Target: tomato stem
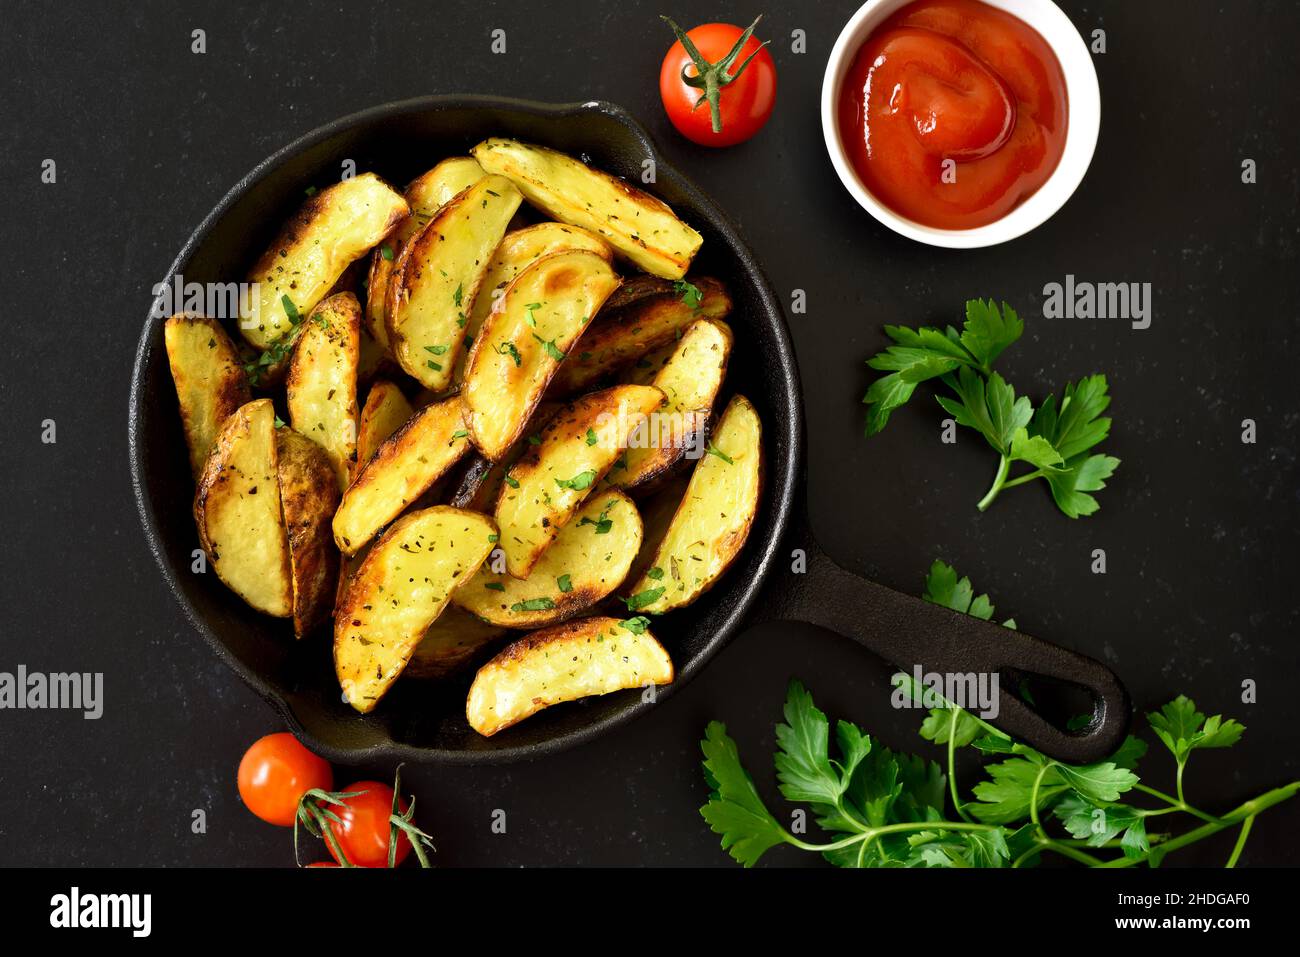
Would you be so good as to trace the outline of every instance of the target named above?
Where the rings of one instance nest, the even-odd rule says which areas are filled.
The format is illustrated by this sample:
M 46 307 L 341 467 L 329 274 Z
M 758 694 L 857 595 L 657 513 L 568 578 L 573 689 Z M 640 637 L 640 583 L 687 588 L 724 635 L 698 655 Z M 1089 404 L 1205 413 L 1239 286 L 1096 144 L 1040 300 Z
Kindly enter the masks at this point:
M 687 85 L 704 91 L 696 102 L 695 109 L 707 101 L 710 107 L 712 131 L 716 134 L 722 132 L 722 124 L 720 108 L 720 91 L 743 73 L 753 59 L 771 41 L 763 41 L 740 65 L 733 74 L 729 71 L 762 18 L 761 13 L 743 32 L 726 55 L 715 63 L 710 63 L 702 54 L 688 35 L 674 20 L 666 16 L 660 16 L 671 28 L 695 67 L 696 75 L 688 75 L 686 66 L 682 68 L 681 79 Z

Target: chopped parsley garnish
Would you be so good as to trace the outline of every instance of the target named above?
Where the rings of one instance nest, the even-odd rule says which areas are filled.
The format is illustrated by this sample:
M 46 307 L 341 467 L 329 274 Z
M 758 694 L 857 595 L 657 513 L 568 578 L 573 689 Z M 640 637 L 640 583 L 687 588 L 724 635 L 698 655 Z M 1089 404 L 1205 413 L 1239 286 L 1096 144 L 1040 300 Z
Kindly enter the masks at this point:
M 287 317 L 292 325 L 296 326 L 301 323 L 302 318 L 295 304 L 287 294 L 281 296 L 281 303 Z
M 554 340 L 543 340 L 538 334 L 533 333 L 534 338 L 542 345 L 543 349 L 549 357 L 558 362 L 565 358 L 565 353 L 556 346 Z
M 518 602 L 511 606 L 510 610 L 513 612 L 540 611 L 553 610 L 555 607 L 555 603 L 550 597 L 540 597 Z
M 665 587 L 659 586 L 641 591 L 624 600 L 629 611 L 637 611 L 652 604 L 660 598 L 666 591 Z
M 649 619 L 644 616 L 636 616 L 625 620 L 619 623 L 624 629 L 636 635 L 640 635 L 645 633 L 650 623 Z
M 683 279 L 672 282 L 674 291 L 678 293 L 681 300 L 684 304 L 693 310 L 698 309 L 702 301 L 702 292 L 698 287 Z
M 588 469 L 575 475 L 568 479 L 555 479 L 556 483 L 560 488 L 569 489 L 575 491 L 580 491 L 588 489 L 592 485 L 596 478 L 596 474 L 595 470 Z
M 595 534 L 599 535 L 606 534 L 612 529 L 613 521 L 607 516 L 617 500 L 610 500 L 606 505 L 596 520 L 584 516 L 578 523 L 579 527 L 589 524 L 595 526 Z
M 572 589 L 571 575 L 566 573 L 557 577 L 557 587 L 561 593 L 569 593 Z
M 706 448 L 707 453 L 720 459 L 730 465 L 735 465 L 734 460 L 711 443 L 709 443 Z
M 498 345 L 495 350 L 499 354 L 509 355 L 513 360 L 517 368 L 521 366 L 521 356 L 516 346 L 511 342 L 505 342 Z

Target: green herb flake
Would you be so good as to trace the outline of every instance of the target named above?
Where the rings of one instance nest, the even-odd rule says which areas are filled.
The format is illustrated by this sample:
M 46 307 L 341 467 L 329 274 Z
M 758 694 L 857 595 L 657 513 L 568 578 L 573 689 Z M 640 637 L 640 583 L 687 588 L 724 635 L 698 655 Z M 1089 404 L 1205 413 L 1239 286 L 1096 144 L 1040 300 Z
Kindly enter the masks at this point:
M 717 448 L 713 443 L 709 443 L 706 448 L 707 453 L 716 457 L 730 465 L 735 465 L 734 460 L 729 456 Z
M 548 597 L 539 597 L 515 603 L 509 608 L 513 612 L 543 611 L 552 610 L 556 607 L 554 600 Z
M 592 485 L 596 478 L 596 474 L 595 470 L 588 469 L 573 476 L 567 479 L 556 479 L 555 482 L 561 488 L 576 491 L 582 491 L 588 489 Z

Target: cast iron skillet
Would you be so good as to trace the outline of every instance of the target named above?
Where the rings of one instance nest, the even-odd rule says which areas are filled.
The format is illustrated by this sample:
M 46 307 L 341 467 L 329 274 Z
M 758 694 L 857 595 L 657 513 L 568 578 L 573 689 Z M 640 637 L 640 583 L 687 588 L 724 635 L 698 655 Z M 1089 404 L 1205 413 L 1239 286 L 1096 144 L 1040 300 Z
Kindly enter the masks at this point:
M 1079 764 L 1099 760 L 1115 750 L 1127 730 L 1128 694 L 1113 674 L 1095 660 L 884 588 L 839 568 L 817 547 L 808 530 L 802 488 L 804 431 L 798 370 L 781 308 L 763 272 L 729 220 L 698 188 L 660 159 L 647 133 L 624 110 L 604 102 L 552 105 L 489 97 L 438 96 L 393 103 L 348 116 L 307 134 L 261 163 L 228 193 L 185 243 L 166 280 L 179 273 L 186 282 L 224 282 L 242 276 L 285 218 L 301 203 L 306 187 L 336 181 L 346 160 L 399 184 L 492 134 L 515 137 L 563 150 L 639 184 L 647 158 L 655 159 L 657 180 L 650 188 L 704 235 L 704 245 L 693 272 L 721 277 L 735 298 L 736 346 L 729 367 L 728 389 L 748 395 L 763 418 L 767 459 L 764 500 L 747 546 L 729 572 L 695 606 L 669 615 L 656 629 L 677 664 L 677 679 L 661 696 L 690 680 L 742 625 L 768 619 L 805 620 L 856 639 L 872 651 L 908 671 L 917 663 L 930 672 L 1002 672 L 999 727 L 1052 756 Z M 130 394 L 129 447 L 134 490 L 150 547 L 185 614 L 223 660 L 282 713 L 290 728 L 319 754 L 339 762 L 398 760 L 474 764 L 538 757 L 594 738 L 649 708 L 638 692 L 624 692 L 551 708 L 489 739 L 472 732 L 463 716 L 466 680 L 441 684 L 400 680 L 372 715 L 360 716 L 341 701 L 325 633 L 295 643 L 286 624 L 253 612 L 211 575 L 191 573 L 196 535 L 191 516 L 192 482 L 163 343 L 163 321 L 151 312 L 140 338 Z M 1075 734 L 1060 730 L 1008 691 L 1023 674 L 1038 674 L 1077 684 L 1093 696 L 1093 722 Z M 790 557 L 796 547 L 807 554 L 807 573 L 792 575 Z

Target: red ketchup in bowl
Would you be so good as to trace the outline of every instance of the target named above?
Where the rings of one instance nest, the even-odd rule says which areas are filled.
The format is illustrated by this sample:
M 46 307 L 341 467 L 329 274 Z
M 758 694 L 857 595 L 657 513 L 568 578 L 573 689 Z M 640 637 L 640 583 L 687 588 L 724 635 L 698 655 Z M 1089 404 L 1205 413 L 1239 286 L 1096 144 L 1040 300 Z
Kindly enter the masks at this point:
M 876 199 L 900 215 L 929 227 L 954 230 L 984 226 L 1001 218 L 1048 181 L 1064 151 L 1068 114 L 1065 78 L 1057 58 L 1043 37 L 1020 19 L 977 0 L 918 0 L 901 8 L 874 31 L 859 50 L 846 75 L 839 101 L 840 134 L 859 177 Z

